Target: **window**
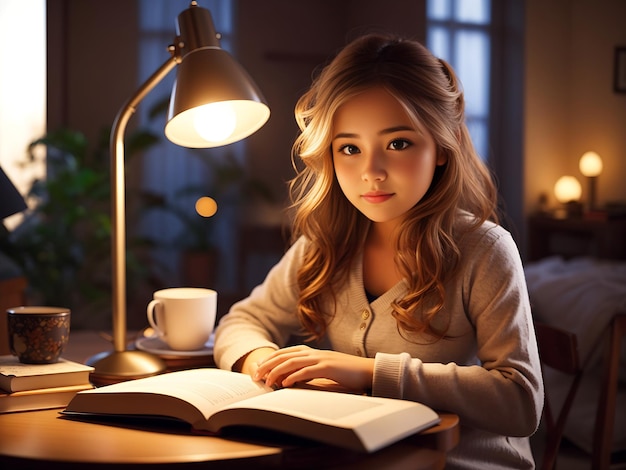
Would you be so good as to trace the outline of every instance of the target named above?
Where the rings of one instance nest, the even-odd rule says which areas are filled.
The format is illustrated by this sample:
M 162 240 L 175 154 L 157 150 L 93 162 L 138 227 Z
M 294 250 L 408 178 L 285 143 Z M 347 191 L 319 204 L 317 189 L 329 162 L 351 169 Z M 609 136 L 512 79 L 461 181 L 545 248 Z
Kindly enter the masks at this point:
M 499 187 L 502 224 L 513 233 L 520 246 L 524 245 L 523 234 L 524 218 L 523 195 L 523 72 L 524 2 L 511 0 L 427 0 L 427 45 L 435 55 L 449 62 L 456 71 L 465 91 L 467 124 L 477 151 L 493 172 Z
M 438 57 L 446 61 L 455 69 L 465 92 L 467 124 L 476 149 L 483 159 L 488 160 L 489 139 L 490 79 L 490 35 L 491 9 L 490 0 L 427 0 L 427 46 Z
M 219 206 L 219 217 L 203 220 L 194 210 L 200 188 L 206 188 L 211 178 L 211 168 L 202 157 L 221 158 L 228 152 L 236 158 L 242 158 L 243 142 L 215 149 L 190 149 L 177 146 L 166 139 L 163 132 L 166 118 L 165 111 L 156 118 L 151 119 L 149 114 L 158 104 L 168 103 L 176 73 L 175 68 L 147 95 L 138 108 L 138 117 L 142 126 L 150 128 L 154 133 L 162 138 L 160 143 L 146 152 L 143 158 L 141 181 L 142 190 L 162 197 L 171 210 L 153 210 L 145 212 L 137 223 L 140 234 L 156 241 L 155 255 L 167 272 L 158 273 L 173 285 L 184 282 L 179 276 L 178 268 L 182 248 L 189 243 L 183 220 L 208 224 L 215 238 L 220 256 L 233 257 L 235 234 L 234 212 L 224 204 Z M 169 58 L 168 46 L 173 42 L 176 32 L 176 22 L 178 15 L 189 7 L 189 0 L 140 0 L 139 5 L 140 36 L 138 73 L 139 83 L 143 82 Z M 220 42 L 222 47 L 232 53 L 232 5 L 230 1 L 218 0 L 203 0 L 201 7 L 210 10 L 216 30 L 221 36 Z M 235 282 L 233 263 L 224 263 L 219 278 L 220 285 L 214 287 L 221 289 Z
M 1 0 L 0 5 L 0 39 L 5 46 L 0 51 L 0 59 L 3 65 L 0 76 L 0 166 L 22 194 L 27 193 L 34 178 L 45 178 L 46 171 L 42 159 L 41 164 L 20 166 L 27 158 L 26 150 L 30 142 L 44 135 L 46 128 L 46 4 L 43 0 L 31 1 L 25 8 L 23 0 Z M 7 228 L 12 229 L 21 222 L 23 214 L 16 214 L 4 220 L 0 220 Z

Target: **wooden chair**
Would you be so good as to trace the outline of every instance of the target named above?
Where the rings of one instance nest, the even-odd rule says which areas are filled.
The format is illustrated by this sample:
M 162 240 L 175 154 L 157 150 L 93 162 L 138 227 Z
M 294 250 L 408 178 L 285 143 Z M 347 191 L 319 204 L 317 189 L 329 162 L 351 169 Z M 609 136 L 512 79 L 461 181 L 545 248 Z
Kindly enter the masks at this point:
M 613 436 L 616 417 L 617 397 L 619 385 L 619 371 L 621 356 L 621 344 L 626 334 L 626 312 L 619 312 L 612 320 L 609 330 L 609 341 L 605 348 L 604 355 L 604 368 L 597 411 L 594 434 L 592 464 L 592 468 L 599 470 L 606 470 L 610 467 Z
M 543 415 L 543 420 L 546 432 L 545 448 L 541 465 L 542 470 L 554 470 L 561 442 L 565 424 L 572 404 L 579 386 L 583 371 L 580 361 L 576 335 L 561 329 L 539 322 L 535 322 L 535 326 L 540 358 L 543 367 L 548 366 L 556 370 L 572 376 L 572 381 L 566 397 L 560 410 L 556 414 L 546 393 Z

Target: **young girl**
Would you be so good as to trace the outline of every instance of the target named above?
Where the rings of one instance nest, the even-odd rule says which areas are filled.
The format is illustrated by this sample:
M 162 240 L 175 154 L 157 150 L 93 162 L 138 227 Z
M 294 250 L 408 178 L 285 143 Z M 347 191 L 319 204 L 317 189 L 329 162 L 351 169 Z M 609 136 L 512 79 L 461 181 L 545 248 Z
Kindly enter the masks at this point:
M 301 132 L 294 145 L 293 156 L 305 165 L 290 184 L 294 210 L 292 247 L 248 298 L 234 305 L 217 328 L 214 354 L 219 367 L 244 372 L 272 386 L 289 387 L 298 383 L 324 379 L 342 387 L 379 396 L 419 401 L 435 409 L 457 413 L 462 427 L 460 443 L 449 455 L 446 468 L 534 468 L 528 437 L 537 429 L 543 403 L 543 386 L 527 292 L 519 254 L 511 235 L 496 223 L 496 191 L 489 174 L 474 149 L 464 122 L 464 99 L 454 72 L 417 42 L 371 34 L 349 44 L 322 72 L 296 106 L 296 116 Z

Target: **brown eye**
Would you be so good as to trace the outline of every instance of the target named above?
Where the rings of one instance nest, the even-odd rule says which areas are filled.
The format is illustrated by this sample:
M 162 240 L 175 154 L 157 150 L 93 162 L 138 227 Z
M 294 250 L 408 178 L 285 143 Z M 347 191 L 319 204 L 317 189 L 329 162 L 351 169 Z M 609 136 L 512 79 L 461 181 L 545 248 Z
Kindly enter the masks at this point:
M 346 155 L 352 155 L 360 153 L 360 152 L 359 148 L 353 145 L 347 144 L 348 145 L 344 145 L 339 148 L 339 153 L 342 153 Z
M 402 139 L 398 139 L 393 141 L 389 144 L 388 148 L 392 150 L 403 150 L 409 147 L 411 144 L 408 140 Z

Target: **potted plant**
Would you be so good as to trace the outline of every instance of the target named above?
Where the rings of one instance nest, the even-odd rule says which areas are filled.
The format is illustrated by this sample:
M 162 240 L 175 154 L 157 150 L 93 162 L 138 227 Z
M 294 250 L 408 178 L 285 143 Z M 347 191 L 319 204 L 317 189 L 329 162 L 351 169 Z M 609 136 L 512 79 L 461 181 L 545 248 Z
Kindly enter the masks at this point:
M 47 134 L 29 144 L 27 160 L 22 165 L 32 165 L 40 159 L 35 151 L 38 146 L 46 146 L 47 179 L 34 179 L 27 195 L 30 204 L 23 221 L 13 232 L 0 233 L 0 250 L 17 262 L 28 281 L 29 302 L 70 307 L 73 312 L 72 324 L 77 327 L 88 326 L 93 327 L 105 319 L 109 320 L 111 283 L 110 272 L 110 241 L 111 229 L 110 206 L 110 176 L 108 152 L 108 129 L 103 129 L 102 136 L 92 152 L 85 136 L 77 131 L 62 129 Z M 129 286 L 147 278 L 145 240 L 130 239 L 127 263 Z M 151 133 L 139 130 L 127 138 L 127 153 L 129 157 L 157 142 L 158 138 Z

